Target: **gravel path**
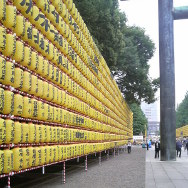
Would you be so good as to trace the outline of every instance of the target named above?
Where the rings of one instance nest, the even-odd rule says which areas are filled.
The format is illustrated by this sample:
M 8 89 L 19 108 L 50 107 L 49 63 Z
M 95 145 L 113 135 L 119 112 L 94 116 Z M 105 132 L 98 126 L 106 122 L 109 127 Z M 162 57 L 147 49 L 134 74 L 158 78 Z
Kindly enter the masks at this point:
M 80 167 L 75 170 L 67 170 L 66 179 L 66 184 L 61 184 L 61 174 L 56 174 L 52 179 L 48 179 L 43 181 L 38 181 L 41 183 L 34 184 L 37 186 L 31 186 L 27 185 L 27 187 L 40 188 L 80 188 L 145 188 L 145 150 L 140 147 L 133 147 L 131 154 L 127 154 L 127 152 L 121 152 L 119 156 L 113 157 L 113 155 L 110 155 L 110 159 L 106 161 L 106 157 L 103 157 L 102 161 L 102 165 L 99 166 L 98 159 L 93 159 L 91 164 L 89 160 L 88 169 L 87 173 L 84 170 L 83 164 L 80 164 Z

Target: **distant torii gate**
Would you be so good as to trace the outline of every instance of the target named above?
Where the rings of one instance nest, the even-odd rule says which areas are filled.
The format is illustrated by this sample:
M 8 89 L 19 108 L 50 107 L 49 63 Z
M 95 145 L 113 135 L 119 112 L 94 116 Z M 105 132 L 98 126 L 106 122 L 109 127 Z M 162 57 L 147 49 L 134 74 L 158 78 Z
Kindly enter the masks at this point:
M 175 82 L 174 59 L 174 32 L 173 21 L 180 19 L 188 19 L 188 7 L 183 7 L 173 8 L 173 0 L 158 0 L 159 25 L 159 45 L 160 67 L 160 135 L 161 143 L 161 156 L 160 161 L 167 161 L 176 160 L 176 128 L 175 107 Z M 123 1 L 128 1 L 126 0 L 120 0 Z

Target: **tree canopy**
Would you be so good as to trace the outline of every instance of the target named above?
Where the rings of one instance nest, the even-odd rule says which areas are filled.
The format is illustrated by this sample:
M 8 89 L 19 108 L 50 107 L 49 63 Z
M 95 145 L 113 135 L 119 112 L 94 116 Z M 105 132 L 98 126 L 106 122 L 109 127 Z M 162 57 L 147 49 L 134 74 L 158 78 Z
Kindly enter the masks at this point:
M 155 101 L 155 93 L 159 85 L 159 79 L 152 80 L 149 76 L 148 72 L 149 68 L 148 60 L 153 56 L 155 49 L 154 43 L 152 41 L 145 33 L 144 29 L 135 26 L 131 27 L 127 26 L 126 23 L 127 22 L 126 15 L 119 10 L 118 0 L 75 0 L 74 2 L 87 26 L 95 42 L 108 65 L 119 86 L 120 89 L 126 100 L 129 104 L 135 102 L 139 104 L 143 99 L 146 103 L 151 103 Z
M 188 92 L 187 92 L 184 99 L 183 100 L 179 105 L 177 108 L 176 113 L 176 127 L 178 128 L 188 124 L 188 109 L 187 111 L 188 107 Z
M 139 135 L 142 131 L 143 135 L 145 132 L 146 127 L 147 129 L 147 120 L 142 110 L 141 111 L 141 107 L 138 104 L 134 103 L 130 105 L 130 107 L 133 113 L 133 135 Z

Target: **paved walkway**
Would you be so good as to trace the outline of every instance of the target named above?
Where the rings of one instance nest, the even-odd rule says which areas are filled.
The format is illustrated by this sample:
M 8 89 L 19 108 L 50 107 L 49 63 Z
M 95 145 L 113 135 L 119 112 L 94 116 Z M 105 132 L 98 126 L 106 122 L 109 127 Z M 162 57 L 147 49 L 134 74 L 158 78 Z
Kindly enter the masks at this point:
M 182 150 L 182 156 L 175 161 L 169 162 L 163 162 L 158 159 L 154 159 L 154 148 L 151 148 L 148 152 L 146 149 L 146 179 L 145 184 L 146 188 L 187 188 L 188 186 L 188 160 L 187 151 Z

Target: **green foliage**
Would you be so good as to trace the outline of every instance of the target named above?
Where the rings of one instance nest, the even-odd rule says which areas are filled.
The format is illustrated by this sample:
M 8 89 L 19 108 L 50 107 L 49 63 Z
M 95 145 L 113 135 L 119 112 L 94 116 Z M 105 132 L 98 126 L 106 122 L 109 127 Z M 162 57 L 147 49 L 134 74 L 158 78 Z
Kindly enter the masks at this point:
M 133 27 L 128 27 L 126 24 L 127 21 L 125 13 L 120 12 L 119 7 L 118 0 L 75 0 L 76 7 L 77 7 L 89 30 L 92 35 L 95 42 L 108 65 L 117 82 L 119 87 L 125 98 L 128 103 L 139 103 L 143 100 L 148 103 L 151 103 L 155 101 L 155 93 L 159 85 L 159 79 L 153 80 L 148 77 L 148 73 L 149 69 L 148 60 L 153 56 L 155 49 L 154 43 L 151 40 L 145 33 L 144 29 L 135 26 Z
M 188 92 L 187 92 L 184 99 L 183 100 L 178 107 L 176 111 L 176 127 L 178 128 L 188 124 Z
M 147 129 L 147 120 L 142 110 L 141 111 L 141 107 L 138 104 L 134 103 L 130 105 L 130 107 L 133 113 L 133 135 L 139 135 L 142 131 L 143 135 L 145 132 L 146 127 Z
M 116 48 L 119 46 L 122 40 L 123 36 L 119 28 L 120 18 L 118 7 L 118 0 L 75 0 L 74 2 L 87 26 L 90 32 L 94 38 L 94 40 L 104 58 L 108 63 L 109 66 L 116 65 L 117 62 L 118 52 Z
M 151 103 L 155 101 L 155 92 L 157 91 L 158 85 L 159 80 L 152 80 L 148 77 L 148 73 L 149 69 L 148 60 L 153 56 L 154 50 L 154 45 L 147 35 L 146 37 L 144 30 L 137 27 L 131 27 L 126 29 L 125 35 L 126 47 L 122 54 L 119 57 L 118 64 L 114 73 L 116 77 L 117 82 L 120 87 L 121 91 L 126 99 L 130 104 L 135 102 L 139 104 L 143 98 L 146 103 Z

